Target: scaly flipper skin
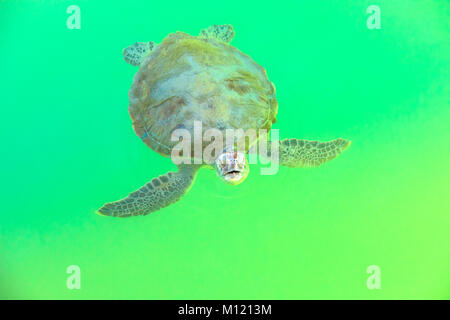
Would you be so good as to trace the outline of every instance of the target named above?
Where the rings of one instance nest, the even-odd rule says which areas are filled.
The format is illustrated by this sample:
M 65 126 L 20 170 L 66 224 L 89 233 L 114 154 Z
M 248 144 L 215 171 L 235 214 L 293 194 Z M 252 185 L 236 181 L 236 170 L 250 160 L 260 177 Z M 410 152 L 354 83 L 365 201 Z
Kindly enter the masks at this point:
M 286 139 L 279 142 L 279 164 L 283 166 L 299 168 L 312 167 L 317 167 L 323 163 L 333 159 L 350 146 L 351 142 L 345 139 L 341 138 L 327 142 L 311 141 L 307 140 L 293 139 Z
M 151 42 L 137 42 L 134 44 L 128 47 L 123 50 L 123 56 L 125 61 L 130 64 L 135 66 L 139 66 L 145 57 L 146 56 L 153 50 L 155 46 L 155 42 L 149 41 Z
M 193 183 L 197 172 L 200 166 L 196 165 L 179 165 L 179 172 L 170 172 L 153 180 L 123 199 L 115 202 L 108 203 L 98 210 L 97 213 L 108 216 L 121 217 L 128 217 L 140 215 L 146 215 L 169 205 L 179 200 L 189 189 Z
M 232 26 L 228 24 L 226 25 L 215 25 L 211 26 L 206 29 L 201 30 L 199 37 L 203 38 L 216 39 L 223 42 L 227 43 L 231 42 L 234 36 L 234 30 Z

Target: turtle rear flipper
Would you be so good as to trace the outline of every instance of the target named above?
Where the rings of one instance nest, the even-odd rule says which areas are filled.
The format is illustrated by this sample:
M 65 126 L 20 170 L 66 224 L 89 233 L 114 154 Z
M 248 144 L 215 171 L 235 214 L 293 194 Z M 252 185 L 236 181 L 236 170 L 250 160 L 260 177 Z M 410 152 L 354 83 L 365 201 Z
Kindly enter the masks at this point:
M 297 139 L 286 139 L 279 142 L 279 164 L 283 166 L 292 167 L 316 167 L 327 161 L 334 159 L 342 152 L 350 146 L 351 142 L 345 139 L 341 138 L 326 142 L 313 141 Z
M 169 205 L 179 200 L 189 189 L 193 182 L 199 166 L 187 165 L 179 165 L 179 172 L 170 172 L 164 175 L 154 179 L 136 191 L 132 193 L 127 197 L 121 200 L 105 204 L 96 212 L 102 215 L 120 217 L 127 217 L 141 215 L 146 215 Z
M 199 35 L 201 37 L 205 38 L 214 39 L 227 43 L 231 42 L 233 38 L 235 33 L 233 28 L 231 25 L 227 24 L 228 25 L 214 25 L 202 30 L 201 31 Z
M 124 49 L 123 52 L 124 60 L 128 63 L 135 66 L 139 66 L 145 57 L 146 56 L 154 49 L 155 45 L 155 43 L 151 41 L 147 42 L 137 42 L 130 46 Z

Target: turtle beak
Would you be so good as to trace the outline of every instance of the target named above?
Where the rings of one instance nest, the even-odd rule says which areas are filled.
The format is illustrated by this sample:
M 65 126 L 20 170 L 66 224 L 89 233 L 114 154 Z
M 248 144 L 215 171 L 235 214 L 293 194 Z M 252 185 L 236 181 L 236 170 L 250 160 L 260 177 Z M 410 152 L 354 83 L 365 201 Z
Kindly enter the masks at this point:
M 230 184 L 239 184 L 242 179 L 242 173 L 244 172 L 237 170 L 234 170 L 227 172 L 224 174 L 224 178 L 226 182 L 227 182 Z
M 218 175 L 228 184 L 232 185 L 236 185 L 242 183 L 248 175 L 248 164 L 245 155 L 241 153 L 233 151 L 226 151 L 217 158 L 215 162 Z

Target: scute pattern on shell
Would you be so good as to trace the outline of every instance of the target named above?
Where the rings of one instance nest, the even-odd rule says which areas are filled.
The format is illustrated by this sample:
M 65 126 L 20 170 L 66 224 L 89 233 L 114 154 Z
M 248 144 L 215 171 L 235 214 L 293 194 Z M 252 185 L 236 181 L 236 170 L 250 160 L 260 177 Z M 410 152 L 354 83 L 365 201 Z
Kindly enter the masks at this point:
M 129 111 L 132 118 L 135 132 L 149 147 L 165 156 L 170 156 L 171 150 L 176 143 L 170 140 L 173 129 L 182 128 L 190 130 L 193 137 L 193 121 L 202 121 L 203 131 L 210 128 L 217 128 L 225 133 L 225 129 L 256 129 L 263 128 L 270 129 L 277 112 L 278 104 L 275 98 L 275 90 L 273 84 L 268 80 L 265 70 L 248 56 L 228 44 L 212 39 L 194 37 L 181 32 L 177 32 L 166 37 L 143 62 L 135 77 L 129 93 Z

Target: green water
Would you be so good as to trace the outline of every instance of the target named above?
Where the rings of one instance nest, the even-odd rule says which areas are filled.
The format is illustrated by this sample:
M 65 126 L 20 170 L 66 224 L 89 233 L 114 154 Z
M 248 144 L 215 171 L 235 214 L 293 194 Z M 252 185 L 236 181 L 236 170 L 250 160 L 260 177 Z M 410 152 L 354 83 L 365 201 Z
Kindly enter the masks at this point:
M 123 1 L 0 1 L 1 200 L 0 227 L 0 298 L 63 299 L 121 298 L 180 299 L 337 299 L 450 298 L 449 118 L 450 66 L 449 33 L 450 7 L 448 1 L 256 1 L 237 1 Z M 262 176 L 255 165 L 243 185 L 228 187 L 209 170 L 201 170 L 191 191 L 178 203 L 142 218 L 116 219 L 93 214 L 103 203 L 121 198 L 153 178 L 176 167 L 149 149 L 133 132 L 128 112 L 128 92 L 136 69 L 123 61 L 121 49 L 137 41 L 160 41 L 169 33 L 179 30 L 195 35 L 203 28 L 219 23 L 231 23 L 237 33 L 232 43 L 264 67 L 276 87 L 279 110 L 276 126 L 282 137 L 328 140 L 340 137 L 351 139 L 353 145 L 337 159 L 315 170 L 281 168 L 276 175 Z M 367 6 L 377 3 L 381 10 L 381 30 L 366 28 Z M 81 30 L 68 30 L 66 8 L 73 3 L 81 8 Z M 81 290 L 68 290 L 66 267 L 77 264 L 81 271 Z M 366 268 L 373 264 L 380 268 L 381 289 L 368 290 Z

